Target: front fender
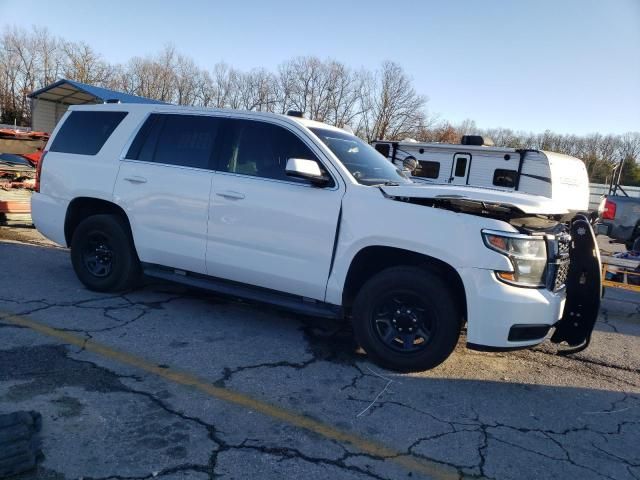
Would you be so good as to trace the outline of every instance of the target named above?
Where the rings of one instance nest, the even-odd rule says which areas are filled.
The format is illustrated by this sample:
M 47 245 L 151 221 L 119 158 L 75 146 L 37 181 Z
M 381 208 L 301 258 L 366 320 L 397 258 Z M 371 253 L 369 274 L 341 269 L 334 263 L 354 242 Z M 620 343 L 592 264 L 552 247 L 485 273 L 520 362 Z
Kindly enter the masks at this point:
M 464 267 L 469 267 L 508 271 L 512 269 L 510 261 L 504 256 L 487 248 L 484 244 L 481 234 L 482 229 L 491 229 L 509 231 L 516 231 L 512 226 L 502 221 L 459 213 L 385 198 L 378 193 L 365 199 L 350 198 L 348 193 L 343 200 L 343 211 L 339 237 L 337 241 L 333 266 L 328 280 L 325 301 L 335 304 L 342 304 L 342 293 L 349 268 L 357 254 L 364 248 L 375 246 L 397 248 L 434 258 L 449 265 L 457 271 Z

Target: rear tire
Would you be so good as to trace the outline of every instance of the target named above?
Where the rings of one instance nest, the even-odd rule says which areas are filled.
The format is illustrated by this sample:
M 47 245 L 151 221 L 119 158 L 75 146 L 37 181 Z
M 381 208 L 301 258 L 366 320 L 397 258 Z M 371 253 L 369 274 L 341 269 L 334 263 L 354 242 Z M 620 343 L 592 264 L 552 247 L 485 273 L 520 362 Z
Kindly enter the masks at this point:
M 374 362 L 385 368 L 404 372 L 428 370 L 437 366 L 448 358 L 458 342 L 462 323 L 462 316 L 450 290 L 442 280 L 433 273 L 417 267 L 393 267 L 382 271 L 367 281 L 357 295 L 353 307 L 353 324 L 355 335 L 357 340 Z
M 116 215 L 94 215 L 83 220 L 74 231 L 71 243 L 71 256 L 72 264 L 76 274 L 80 280 L 88 289 L 101 292 L 116 292 L 125 290 L 134 286 L 139 279 L 141 271 L 139 260 L 135 251 L 129 228 L 124 219 Z

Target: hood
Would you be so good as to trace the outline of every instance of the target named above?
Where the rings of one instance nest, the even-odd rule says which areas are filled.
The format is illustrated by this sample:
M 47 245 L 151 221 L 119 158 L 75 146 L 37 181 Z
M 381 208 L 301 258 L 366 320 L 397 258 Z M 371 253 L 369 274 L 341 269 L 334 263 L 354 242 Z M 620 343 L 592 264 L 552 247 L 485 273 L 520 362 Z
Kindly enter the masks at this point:
M 510 210 L 515 209 L 525 214 L 534 215 L 562 215 L 567 214 L 568 210 L 559 206 L 549 198 L 516 192 L 508 192 L 491 189 L 453 185 L 415 184 L 417 185 L 379 186 L 386 196 L 405 198 L 430 199 L 437 201 L 447 201 L 453 203 L 467 203 L 471 202 L 495 207 L 506 208 Z

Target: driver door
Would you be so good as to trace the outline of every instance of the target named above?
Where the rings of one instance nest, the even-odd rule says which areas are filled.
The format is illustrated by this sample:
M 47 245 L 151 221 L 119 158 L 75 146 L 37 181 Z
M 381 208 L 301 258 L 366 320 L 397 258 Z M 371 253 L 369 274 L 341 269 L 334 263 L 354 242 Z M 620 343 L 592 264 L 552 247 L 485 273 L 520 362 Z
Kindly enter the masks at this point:
M 324 188 L 313 187 L 309 182 L 288 177 L 285 173 L 287 158 L 301 158 L 319 161 L 315 148 L 287 127 L 261 121 L 228 118 L 222 120 L 209 214 L 206 262 L 208 275 L 324 301 L 344 186 L 334 180 L 331 185 Z

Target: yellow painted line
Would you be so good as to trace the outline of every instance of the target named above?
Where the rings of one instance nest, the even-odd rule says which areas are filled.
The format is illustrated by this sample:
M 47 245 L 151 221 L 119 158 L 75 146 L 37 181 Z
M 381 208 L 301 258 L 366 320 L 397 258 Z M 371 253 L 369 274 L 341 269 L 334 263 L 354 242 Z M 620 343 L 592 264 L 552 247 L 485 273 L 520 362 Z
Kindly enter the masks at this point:
M 26 327 L 46 336 L 55 338 L 67 344 L 74 345 L 114 361 L 131 366 L 156 375 L 177 384 L 190 387 L 210 396 L 245 408 L 319 435 L 330 440 L 352 445 L 355 449 L 372 456 L 384 458 L 401 466 L 410 472 L 419 473 L 438 480 L 459 479 L 460 475 L 451 467 L 398 452 L 384 445 L 367 439 L 281 407 L 264 402 L 242 393 L 227 388 L 217 387 L 195 375 L 170 368 L 163 368 L 145 359 L 132 354 L 116 350 L 103 344 L 37 322 L 25 316 L 0 311 L 0 321 L 19 326 Z

